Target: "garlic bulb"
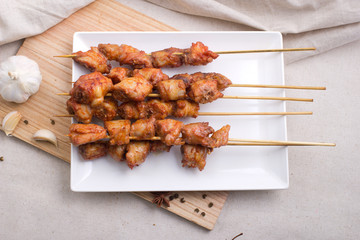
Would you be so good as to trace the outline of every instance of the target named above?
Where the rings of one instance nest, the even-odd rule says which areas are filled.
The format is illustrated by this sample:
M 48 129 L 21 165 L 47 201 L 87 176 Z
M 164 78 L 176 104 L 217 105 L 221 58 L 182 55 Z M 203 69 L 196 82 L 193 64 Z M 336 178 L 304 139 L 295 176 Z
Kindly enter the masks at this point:
M 36 93 L 39 89 L 42 78 L 38 65 L 36 62 L 24 56 L 12 56 L 5 61 L 1 63 L 0 68 L 0 93 L 3 98 L 7 101 L 13 102 L 20 103 L 27 101 L 30 96 Z
M 18 111 L 13 111 L 9 113 L 4 117 L 4 118 L 2 122 L 2 128 L 5 133 L 7 136 L 11 134 L 14 130 L 16 127 L 22 116 Z
M 45 129 L 40 129 L 33 135 L 33 139 L 36 140 L 37 140 L 47 141 L 57 146 L 57 139 L 54 133 L 49 130 Z

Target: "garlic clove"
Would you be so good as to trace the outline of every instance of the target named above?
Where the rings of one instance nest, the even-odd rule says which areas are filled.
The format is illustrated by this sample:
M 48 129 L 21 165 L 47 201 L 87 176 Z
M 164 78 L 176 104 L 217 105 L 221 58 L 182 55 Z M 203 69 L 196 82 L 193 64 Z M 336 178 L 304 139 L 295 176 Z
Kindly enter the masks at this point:
M 13 111 L 9 113 L 4 117 L 4 118 L 2 122 L 2 128 L 6 135 L 8 136 L 13 132 L 21 118 L 22 118 L 22 115 L 17 111 Z
M 54 133 L 49 130 L 45 129 L 40 129 L 33 135 L 33 139 L 39 141 L 47 141 L 57 146 L 57 139 Z

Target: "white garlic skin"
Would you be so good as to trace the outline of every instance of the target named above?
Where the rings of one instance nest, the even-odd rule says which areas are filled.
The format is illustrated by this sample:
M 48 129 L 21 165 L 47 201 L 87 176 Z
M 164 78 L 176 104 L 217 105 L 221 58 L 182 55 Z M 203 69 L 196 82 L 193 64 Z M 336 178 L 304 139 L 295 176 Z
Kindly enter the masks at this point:
M 5 61 L 0 64 L 0 93 L 4 100 L 11 102 L 20 103 L 26 102 L 30 96 L 36 93 L 39 89 L 42 79 L 38 64 L 34 61 L 24 56 L 12 56 Z

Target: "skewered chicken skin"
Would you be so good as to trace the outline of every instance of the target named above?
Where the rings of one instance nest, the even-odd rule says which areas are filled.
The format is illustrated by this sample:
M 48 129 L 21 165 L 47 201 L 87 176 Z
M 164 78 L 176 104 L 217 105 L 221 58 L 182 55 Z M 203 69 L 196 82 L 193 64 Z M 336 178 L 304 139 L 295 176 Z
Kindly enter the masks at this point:
M 91 49 L 86 52 L 79 51 L 72 54 L 76 55 L 73 59 L 75 61 L 89 69 L 91 71 L 97 71 L 103 73 L 109 73 L 111 68 L 111 66 L 108 62 L 106 57 L 101 53 L 97 47 L 91 47 Z
M 72 124 L 70 127 L 70 132 L 69 136 L 72 144 L 76 146 L 81 145 L 87 143 L 94 142 L 101 139 L 105 138 L 107 135 L 106 130 L 102 127 L 98 125 L 94 124 Z
M 79 146 L 79 152 L 81 156 L 82 156 L 84 160 L 90 160 L 102 157 L 107 155 L 108 149 L 108 144 L 107 142 L 103 142 L 99 141 L 97 142 L 93 142 L 82 145 Z

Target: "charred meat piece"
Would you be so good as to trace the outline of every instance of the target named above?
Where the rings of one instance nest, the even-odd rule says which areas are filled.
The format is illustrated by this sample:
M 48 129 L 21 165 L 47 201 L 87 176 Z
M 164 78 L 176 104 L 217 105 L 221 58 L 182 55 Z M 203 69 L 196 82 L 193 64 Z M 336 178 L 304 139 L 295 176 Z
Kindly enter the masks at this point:
M 105 96 L 113 87 L 112 81 L 108 78 L 104 76 L 99 72 L 94 72 L 89 74 L 83 75 L 77 80 L 70 92 L 73 99 L 79 103 L 86 104 L 90 104 L 92 108 L 100 105 L 103 101 Z
M 81 104 L 76 102 L 73 98 L 70 98 L 67 102 L 67 109 L 69 113 L 70 114 L 74 114 L 74 116 L 78 122 L 84 123 L 87 124 L 91 122 L 93 114 L 93 110 L 92 109 L 89 105 L 85 104 Z
M 105 142 L 104 142 L 98 141 L 100 142 L 95 142 L 89 143 L 82 145 L 79 146 L 79 152 L 81 156 L 82 156 L 84 160 L 90 160 L 102 157 L 106 155 L 107 154 L 108 144 Z
M 131 126 L 130 132 L 130 136 L 134 137 L 138 137 L 140 139 L 146 139 L 151 138 L 155 136 L 155 127 L 154 125 L 156 120 L 154 119 L 156 118 L 150 118 L 148 119 L 141 119 L 134 122 Z
M 173 111 L 173 116 L 178 118 L 191 117 L 195 118 L 197 117 L 199 112 L 198 112 L 200 108 L 198 103 L 192 101 L 184 100 L 180 100 L 176 101 L 176 107 L 174 113 Z
M 206 73 L 196 72 L 198 73 L 191 74 L 192 80 L 194 82 L 201 80 L 216 80 L 217 82 L 217 87 L 219 91 L 222 91 L 229 87 L 232 83 L 228 78 L 221 74 L 217 73 Z
M 109 155 L 116 161 L 125 161 L 125 156 L 127 145 L 110 145 L 108 151 Z
M 169 146 L 160 141 L 151 141 L 150 146 L 150 152 L 169 152 L 172 146 Z
M 186 88 L 189 88 L 193 82 L 194 81 L 192 75 L 185 73 L 183 74 L 177 74 L 171 77 L 171 79 L 174 79 L 183 80 L 183 81 L 185 84 Z
M 207 46 L 200 42 L 195 42 L 197 43 L 192 43 L 192 46 L 188 49 L 185 50 L 184 55 L 184 64 L 187 65 L 197 66 L 200 65 L 205 65 L 211 62 L 219 56 L 215 53 L 209 50 Z
M 137 77 L 132 77 L 124 79 L 113 87 L 113 97 L 118 100 L 121 101 L 125 102 L 130 101 L 144 101 L 144 100 L 152 91 L 153 85 L 141 76 L 135 76 Z
M 103 102 L 101 105 L 94 108 L 94 115 L 99 119 L 103 121 L 109 121 L 115 118 L 117 114 L 118 107 L 117 102 L 114 98 L 110 97 L 105 97 Z
M 109 73 L 111 68 L 111 66 L 108 62 L 106 57 L 101 53 L 97 47 L 91 47 L 91 50 L 90 50 L 86 52 L 79 51 L 72 54 L 77 56 L 73 57 L 74 61 L 75 61 L 89 69 L 91 71 L 96 71 L 102 73 Z
M 127 102 L 123 103 L 119 106 L 118 111 L 119 116 L 124 119 L 143 119 L 147 117 L 148 112 L 147 107 L 147 103 L 145 102 Z
M 155 68 L 144 68 L 142 69 L 135 69 L 133 73 L 133 76 L 141 75 L 143 77 L 148 81 L 154 86 L 156 86 L 158 82 L 169 79 L 168 75 L 164 74 L 161 69 Z
M 109 133 L 110 137 L 110 144 L 113 145 L 121 145 L 128 144 L 130 141 L 129 136 L 130 132 L 130 128 L 131 122 L 128 120 L 115 120 L 113 121 L 105 121 L 105 127 Z
M 196 168 L 197 168 L 201 171 L 203 170 L 206 164 L 206 159 L 207 155 L 211 153 L 212 149 L 199 145 L 192 145 L 186 144 L 181 146 L 181 152 L 183 157 L 182 161 L 183 167 Z
M 106 131 L 103 127 L 100 126 L 95 124 L 72 124 L 70 127 L 70 133 L 69 135 L 71 143 L 76 146 L 88 143 L 97 141 L 106 137 L 107 136 Z
M 175 67 L 179 67 L 183 64 L 184 60 L 184 57 L 182 53 L 185 51 L 182 49 L 176 48 L 170 47 L 172 48 L 165 49 L 160 51 L 152 52 L 151 55 L 153 59 L 153 66 L 156 68 L 164 68 L 168 67 L 172 68 Z
M 132 167 L 138 166 L 142 163 L 144 162 L 150 151 L 150 142 L 148 141 L 131 141 L 127 146 L 126 161 L 128 166 L 132 169 L 134 168 Z
M 219 148 L 219 147 L 227 145 L 229 136 L 230 126 L 231 125 L 225 125 L 220 129 L 214 132 L 211 138 L 213 140 L 210 145 L 211 148 Z
M 157 89 L 159 92 L 161 99 L 165 101 L 176 100 L 182 99 L 186 98 L 186 88 L 185 83 L 181 80 L 166 80 L 159 82 L 157 85 Z
M 130 77 L 131 73 L 131 70 L 127 68 L 121 67 L 117 67 L 112 69 L 111 70 L 109 74 L 107 74 L 107 77 L 111 79 L 114 85 L 120 82 L 126 78 Z
M 156 131 L 157 135 L 162 139 L 160 140 L 168 146 L 175 145 L 181 145 L 183 142 L 181 138 L 179 137 L 183 126 L 183 122 L 171 119 L 165 119 L 163 120 L 157 120 L 155 125 L 156 127 Z
M 200 122 L 196 123 L 193 123 L 185 125 L 183 127 L 181 131 L 183 140 L 188 144 L 196 145 L 197 144 L 204 146 L 210 146 L 213 140 L 208 136 L 213 133 L 214 133 L 214 128 L 210 127 L 208 122 Z
M 217 81 L 215 80 L 201 80 L 194 82 L 190 87 L 190 91 L 189 89 L 188 95 L 192 100 L 198 103 L 203 103 L 201 104 L 209 103 L 216 100 L 217 99 L 223 97 L 223 94 L 218 90 L 217 85 Z
M 115 44 L 99 44 L 98 46 L 100 51 L 110 60 L 114 60 L 118 61 L 121 65 L 130 65 L 134 67 L 135 68 L 145 68 L 145 67 L 149 68 L 153 67 L 151 60 L 151 57 L 146 55 L 146 53 L 135 48 L 131 46 L 123 44 L 119 46 Z
M 151 116 L 155 118 L 156 119 L 164 119 L 167 117 L 172 115 L 175 108 L 176 104 L 175 102 L 166 102 L 161 100 L 155 99 L 153 99 L 147 102 L 149 118 Z

